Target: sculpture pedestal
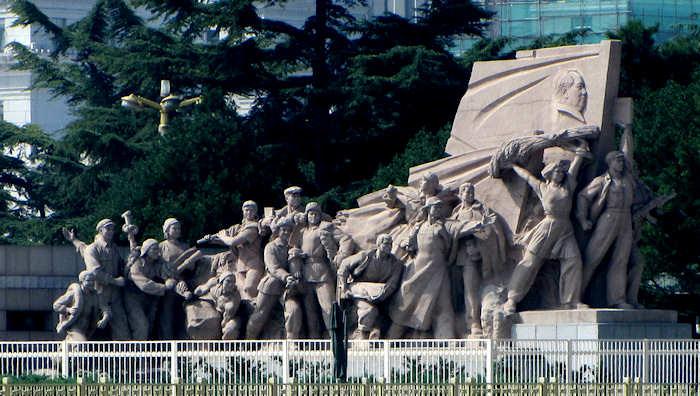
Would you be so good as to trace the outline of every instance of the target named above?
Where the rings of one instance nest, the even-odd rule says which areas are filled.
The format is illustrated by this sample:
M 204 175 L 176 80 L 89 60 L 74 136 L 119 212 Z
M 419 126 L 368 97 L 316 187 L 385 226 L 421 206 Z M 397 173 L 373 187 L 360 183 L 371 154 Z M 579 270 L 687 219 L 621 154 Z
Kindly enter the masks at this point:
M 526 311 L 515 314 L 513 318 L 511 333 L 511 338 L 521 340 L 566 340 L 570 339 L 587 340 L 644 339 L 688 339 L 692 338 L 691 324 L 677 323 L 677 312 L 668 310 L 584 309 L 586 310 L 564 310 Z

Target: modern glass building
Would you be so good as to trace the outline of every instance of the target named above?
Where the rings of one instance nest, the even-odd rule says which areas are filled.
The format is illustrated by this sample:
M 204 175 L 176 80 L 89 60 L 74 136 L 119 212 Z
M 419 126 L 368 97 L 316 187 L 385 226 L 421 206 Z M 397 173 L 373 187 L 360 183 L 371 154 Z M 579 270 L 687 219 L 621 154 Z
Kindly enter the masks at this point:
M 490 34 L 495 37 L 502 36 L 531 41 L 539 37 L 554 34 L 563 34 L 578 29 L 591 29 L 590 41 L 598 41 L 605 32 L 625 24 L 631 16 L 630 1 L 626 0 L 495 0 L 487 0 L 483 6 L 496 13 L 490 28 Z
M 697 26 L 700 21 L 700 1 L 696 0 L 632 0 L 630 5 L 631 15 L 635 18 L 640 20 L 646 25 L 653 25 L 658 24 L 660 29 L 657 39 L 663 40 L 673 35 L 683 31 L 687 31 L 692 27 Z
M 631 19 L 641 20 L 647 26 L 659 25 L 659 33 L 656 38 L 662 41 L 679 32 L 687 31 L 699 22 L 700 0 L 476 0 L 479 4 L 495 13 L 489 28 L 488 37 L 509 37 L 514 39 L 513 46 L 525 44 L 539 37 L 551 35 L 560 35 L 578 29 L 587 29 L 591 32 L 584 38 L 584 42 L 597 42 L 602 39 L 607 31 L 614 30 L 624 25 Z M 460 44 L 460 49 L 464 49 L 472 43 L 468 39 Z

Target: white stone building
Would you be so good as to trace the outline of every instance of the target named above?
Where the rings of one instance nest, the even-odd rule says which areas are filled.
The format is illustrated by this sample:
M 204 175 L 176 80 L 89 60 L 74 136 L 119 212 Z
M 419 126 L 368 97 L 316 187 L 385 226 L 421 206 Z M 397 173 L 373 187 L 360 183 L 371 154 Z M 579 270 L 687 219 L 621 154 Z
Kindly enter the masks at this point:
M 66 101 L 61 98 L 55 98 L 45 89 L 29 89 L 32 82 L 32 73 L 28 71 L 9 70 L 15 61 L 9 51 L 4 50 L 0 56 L 0 114 L 3 120 L 10 122 L 19 126 L 31 123 L 36 124 L 53 135 L 59 135 L 60 130 L 72 119 Z M 48 53 L 52 48 L 52 42 L 50 38 L 42 29 L 32 26 L 12 26 L 16 19 L 15 15 L 8 10 L 9 2 L 4 0 L 0 0 L 0 43 L 3 47 L 12 42 L 18 42 L 39 53 Z M 94 4 L 96 0 L 34 0 L 34 4 L 44 12 L 57 26 L 65 26 L 78 20 L 87 14 Z

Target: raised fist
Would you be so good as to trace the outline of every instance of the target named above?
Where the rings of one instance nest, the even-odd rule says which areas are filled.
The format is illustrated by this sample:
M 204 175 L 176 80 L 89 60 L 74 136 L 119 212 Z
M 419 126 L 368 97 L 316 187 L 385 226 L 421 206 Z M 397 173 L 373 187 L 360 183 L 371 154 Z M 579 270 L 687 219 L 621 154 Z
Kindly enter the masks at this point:
M 76 234 L 75 229 L 71 228 L 70 230 L 65 227 L 62 227 L 61 230 L 63 235 L 65 239 L 71 242 L 73 242 L 76 238 Z

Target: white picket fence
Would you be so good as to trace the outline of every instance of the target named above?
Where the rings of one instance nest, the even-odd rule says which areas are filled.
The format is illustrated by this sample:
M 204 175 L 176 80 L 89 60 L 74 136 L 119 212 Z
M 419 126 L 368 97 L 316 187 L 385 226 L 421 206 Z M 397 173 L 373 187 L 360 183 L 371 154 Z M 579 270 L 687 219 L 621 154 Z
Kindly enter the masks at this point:
M 618 340 L 612 341 L 562 340 L 381 340 L 377 341 L 351 341 L 348 353 L 348 382 L 360 381 L 396 383 L 440 383 L 473 381 L 491 383 L 532 383 L 543 377 L 563 383 L 621 383 L 626 378 L 648 383 L 669 384 L 700 384 L 700 342 L 696 340 Z M 117 383 L 217 383 L 221 384 L 252 383 L 267 383 L 271 378 L 280 383 L 333 383 L 333 358 L 330 340 L 267 340 L 263 341 L 169 341 L 133 342 L 0 342 L 0 376 L 20 376 L 35 375 L 77 377 L 96 380 L 100 378 Z

